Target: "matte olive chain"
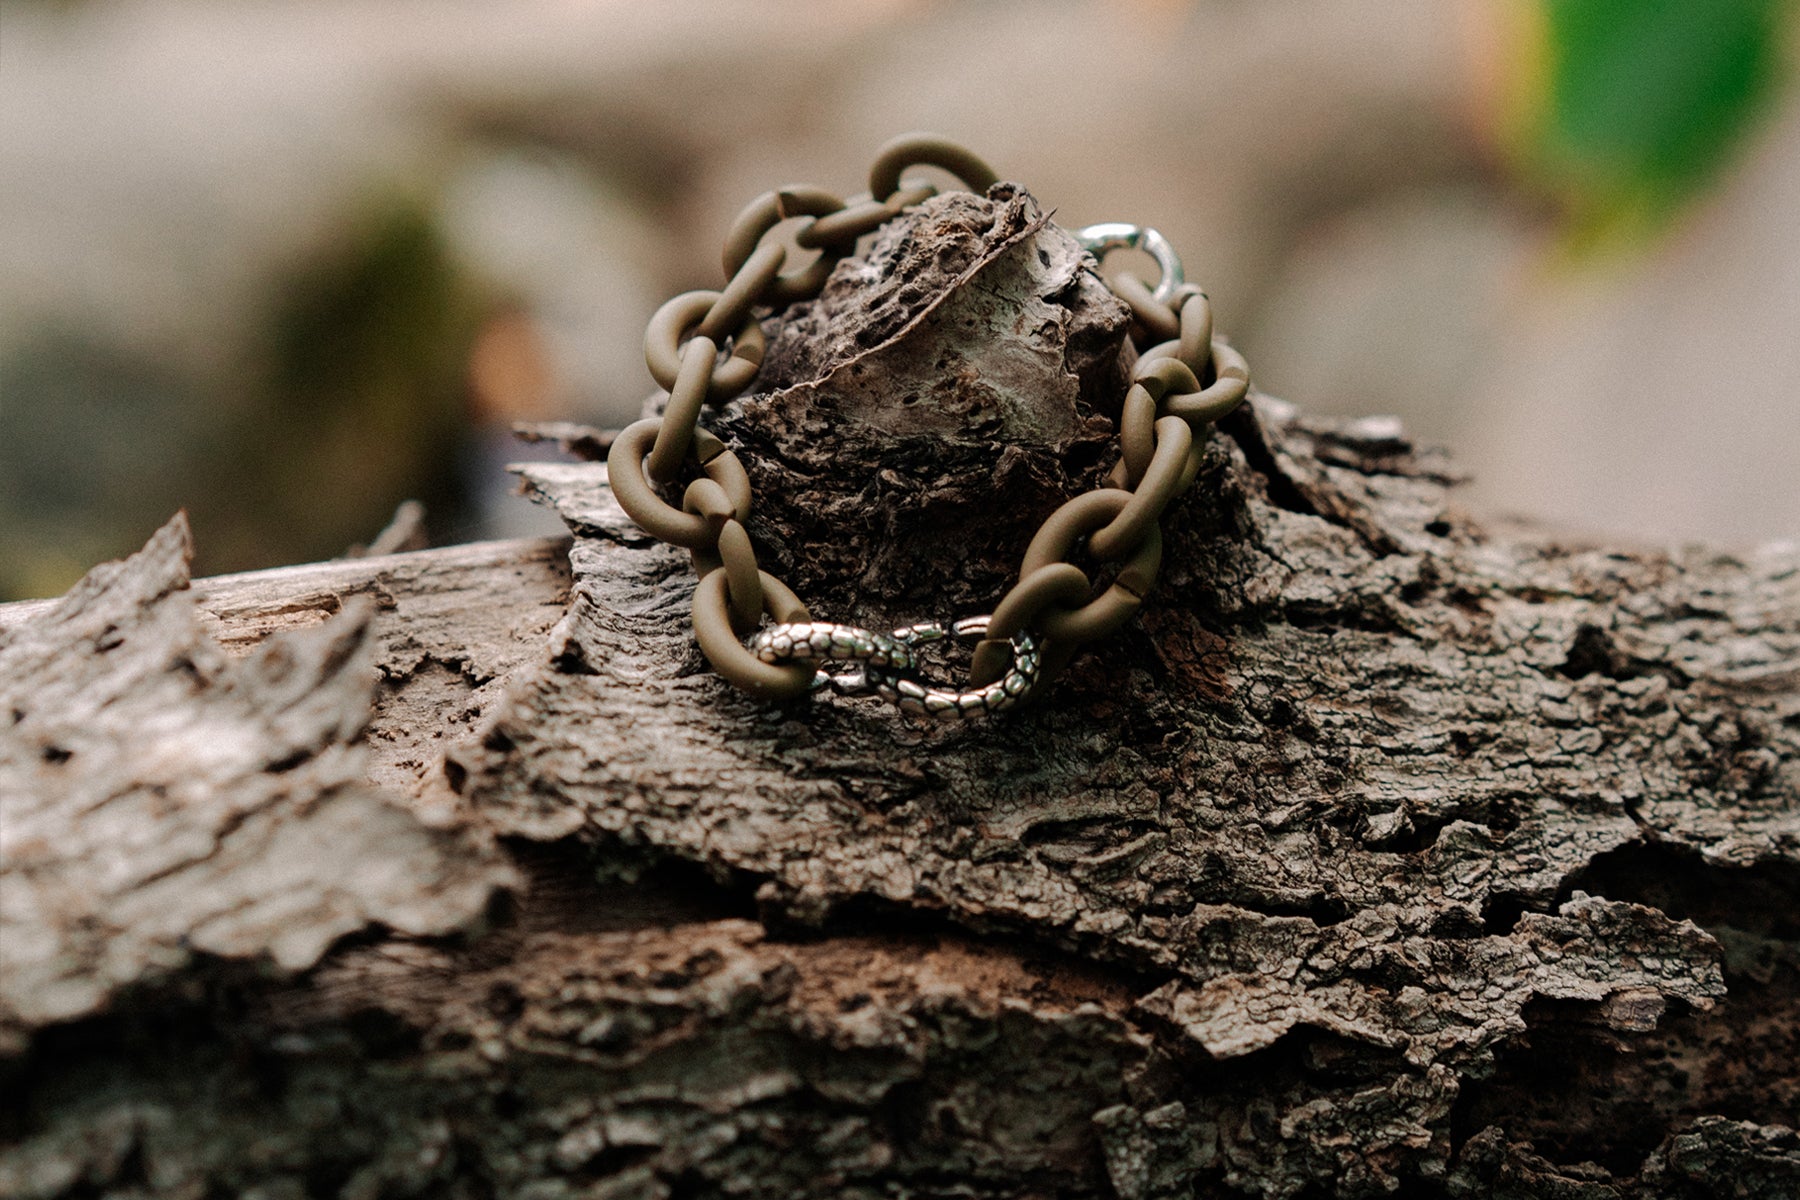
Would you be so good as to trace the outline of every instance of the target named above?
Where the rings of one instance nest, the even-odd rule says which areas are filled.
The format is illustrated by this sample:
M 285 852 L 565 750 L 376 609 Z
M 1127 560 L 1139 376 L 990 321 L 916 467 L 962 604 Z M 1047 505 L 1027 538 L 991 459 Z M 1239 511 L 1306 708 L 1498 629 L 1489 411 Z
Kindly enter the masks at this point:
M 1214 337 L 1207 295 L 1184 281 L 1174 250 L 1155 230 L 1112 224 L 1089 227 L 1077 236 L 1097 256 L 1117 247 L 1143 248 L 1157 260 L 1163 275 L 1155 288 L 1126 273 L 1110 284 L 1131 309 L 1144 336 L 1118 426 L 1121 455 L 1103 486 L 1063 504 L 1044 522 L 1025 551 L 1017 582 L 990 615 L 945 626 L 927 623 L 885 634 L 813 620 L 805 605 L 782 583 L 760 568 L 746 528 L 752 500 L 748 476 L 733 452 L 697 423 L 704 404 L 721 404 L 744 392 L 757 377 L 766 347 L 756 309 L 816 297 L 836 263 L 864 236 L 937 193 L 934 185 L 901 179 L 910 166 L 937 166 L 979 193 L 996 181 L 994 171 L 968 149 L 939 137 L 915 134 L 894 139 L 880 150 L 871 169 L 869 194 L 846 200 L 815 187 L 793 186 L 761 195 L 738 215 L 724 240 L 724 290 L 684 292 L 663 305 L 649 322 L 645 344 L 649 372 L 668 394 L 663 416 L 638 421 L 619 433 L 607 458 L 611 487 L 622 508 L 653 537 L 690 550 L 699 580 L 693 600 L 693 627 L 702 650 L 720 675 L 749 693 L 771 699 L 795 697 L 825 683 L 847 686 L 818 669 L 829 661 L 860 667 L 849 687 L 869 686 L 909 711 L 958 716 L 1010 707 L 1056 673 L 1083 643 L 1108 636 L 1127 622 L 1156 578 L 1163 548 L 1159 520 L 1169 503 L 1193 484 L 1210 424 L 1241 404 L 1250 381 L 1243 357 Z M 951 635 L 978 636 L 967 689 L 934 688 L 917 679 L 916 646 Z M 1111 584 L 1097 595 L 1086 571 L 1068 561 L 1085 535 L 1087 558 L 1118 567 Z M 786 271 L 787 249 L 771 232 L 777 224 L 799 217 L 792 241 L 819 256 L 809 265 Z M 658 494 L 691 473 L 678 508 Z M 775 624 L 757 632 L 765 612 Z

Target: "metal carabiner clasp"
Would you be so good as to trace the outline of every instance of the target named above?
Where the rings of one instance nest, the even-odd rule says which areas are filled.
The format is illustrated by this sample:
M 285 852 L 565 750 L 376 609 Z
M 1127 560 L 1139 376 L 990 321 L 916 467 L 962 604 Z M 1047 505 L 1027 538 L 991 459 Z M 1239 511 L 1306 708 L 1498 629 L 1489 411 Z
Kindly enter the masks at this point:
M 1155 229 L 1126 223 L 1101 223 L 1088 226 L 1078 231 L 1075 236 L 1082 249 L 1102 260 L 1112 249 L 1137 249 L 1149 254 L 1161 270 L 1161 278 L 1152 290 L 1153 299 L 1165 305 L 1174 300 L 1177 291 L 1185 282 L 1185 273 L 1181 262 L 1169 240 Z

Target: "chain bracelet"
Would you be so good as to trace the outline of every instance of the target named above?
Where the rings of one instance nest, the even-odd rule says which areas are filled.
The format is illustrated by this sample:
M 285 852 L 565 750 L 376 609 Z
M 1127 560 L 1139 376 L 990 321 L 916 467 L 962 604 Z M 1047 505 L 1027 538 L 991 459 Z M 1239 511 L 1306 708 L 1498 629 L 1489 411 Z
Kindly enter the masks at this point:
M 1156 578 L 1163 549 L 1159 521 L 1169 503 L 1194 483 L 1210 425 L 1243 402 L 1250 378 L 1244 358 L 1213 335 L 1211 306 L 1204 292 L 1185 281 L 1179 260 L 1162 234 L 1125 223 L 1090 226 L 1076 234 L 1083 248 L 1099 258 L 1116 248 L 1142 249 L 1156 261 L 1162 275 L 1154 286 L 1122 273 L 1109 284 L 1132 311 L 1139 352 L 1119 422 L 1120 457 L 1101 487 L 1063 504 L 1042 524 L 1024 554 L 1017 581 L 991 613 L 946 627 L 926 622 L 886 634 L 815 620 L 794 592 L 760 568 L 746 528 L 753 502 L 748 476 L 733 452 L 698 423 L 704 406 L 721 404 L 744 392 L 756 379 L 766 346 L 757 310 L 815 297 L 836 265 L 864 236 L 937 193 L 933 184 L 902 179 L 915 166 L 939 167 L 979 194 L 997 180 L 994 171 L 970 150 L 937 136 L 914 134 L 892 140 L 877 153 L 866 194 L 847 199 L 811 186 L 792 186 L 758 196 L 734 221 L 724 241 L 724 289 L 682 293 L 664 304 L 648 323 L 644 347 L 650 373 L 667 395 L 663 416 L 636 421 L 616 438 L 607 457 L 611 488 L 624 511 L 655 538 L 690 550 L 699 580 L 692 605 L 696 640 L 715 669 L 731 683 L 760 698 L 791 698 L 828 685 L 844 691 L 870 689 L 909 712 L 957 717 L 1009 708 L 1055 675 L 1084 643 L 1110 635 L 1129 620 Z M 921 682 L 915 647 L 953 635 L 978 637 L 966 689 L 942 689 Z M 789 269 L 787 248 L 770 235 L 776 225 L 798 218 L 793 243 L 818 255 L 810 264 Z M 1085 557 L 1117 571 L 1097 595 L 1087 572 L 1070 560 L 1085 537 Z M 660 494 L 690 475 L 677 506 Z M 852 665 L 845 676 L 822 670 L 826 663 Z

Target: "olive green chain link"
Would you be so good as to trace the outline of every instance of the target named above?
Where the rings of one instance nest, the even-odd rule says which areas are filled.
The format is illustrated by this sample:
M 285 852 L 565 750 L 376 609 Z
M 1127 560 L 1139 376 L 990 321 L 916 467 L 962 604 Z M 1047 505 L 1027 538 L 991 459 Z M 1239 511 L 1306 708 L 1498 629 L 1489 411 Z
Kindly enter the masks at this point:
M 816 187 L 796 186 L 765 193 L 738 214 L 724 242 L 724 290 L 687 292 L 667 302 L 650 321 L 644 340 L 649 371 L 667 395 L 663 416 L 637 421 L 617 436 L 607 457 L 611 488 L 625 512 L 655 538 L 690 550 L 699 580 L 692 605 L 696 638 L 713 667 L 731 683 L 761 698 L 791 698 L 823 684 L 870 688 L 908 711 L 955 716 L 1010 707 L 1057 673 L 1084 643 L 1110 635 L 1130 619 L 1157 575 L 1162 551 L 1160 517 L 1171 501 L 1192 486 L 1210 425 L 1242 402 L 1250 381 L 1243 357 L 1213 337 L 1211 307 L 1203 291 L 1184 282 L 1173 248 L 1155 231 L 1127 225 L 1094 225 L 1077 236 L 1097 256 L 1117 247 L 1142 248 L 1158 261 L 1163 276 L 1155 288 L 1126 273 L 1110 284 L 1130 308 L 1143 337 L 1120 421 L 1121 456 L 1103 487 L 1073 499 L 1052 513 L 1029 544 L 1016 583 L 989 617 L 971 618 L 948 628 L 930 622 L 885 634 L 814 620 L 798 596 L 759 566 L 746 529 L 752 500 L 748 476 L 733 452 L 698 423 L 704 405 L 724 403 L 745 391 L 758 375 L 766 345 L 755 309 L 815 298 L 835 265 L 863 237 L 937 192 L 931 183 L 901 181 L 911 166 L 939 167 L 980 193 L 997 179 L 991 168 L 965 147 L 931 135 L 906 135 L 881 148 L 871 169 L 869 194 L 845 200 Z M 918 681 L 915 647 L 952 635 L 978 637 L 967 690 L 935 688 Z M 776 225 L 802 217 L 792 236 L 798 248 L 820 252 L 812 264 L 786 271 L 788 249 L 771 235 Z M 1087 558 L 1116 573 L 1098 596 L 1087 573 L 1069 560 L 1085 535 Z M 697 468 L 678 509 L 657 493 Z M 861 667 L 847 683 L 818 669 L 833 660 Z M 775 624 L 757 632 L 765 612 Z

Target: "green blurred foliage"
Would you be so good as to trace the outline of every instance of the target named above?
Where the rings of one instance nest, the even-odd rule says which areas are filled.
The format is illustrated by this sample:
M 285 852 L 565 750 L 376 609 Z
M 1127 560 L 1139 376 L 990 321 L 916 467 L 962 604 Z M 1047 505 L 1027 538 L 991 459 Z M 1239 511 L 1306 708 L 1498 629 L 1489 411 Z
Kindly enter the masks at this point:
M 256 325 L 259 343 L 240 359 L 253 365 L 202 378 L 86 336 L 51 331 L 0 364 L 0 600 L 56 594 L 98 561 L 130 553 L 179 507 L 189 509 L 198 545 L 197 573 L 206 574 L 331 557 L 373 537 L 404 498 L 424 501 L 436 532 L 455 529 L 468 509 L 464 457 L 469 421 L 464 376 L 483 296 L 451 256 L 426 203 L 391 195 L 348 217 L 333 244 L 278 276 Z
M 0 360 L 0 601 L 60 593 L 94 563 L 134 548 L 120 537 L 121 527 L 140 540 L 184 502 L 177 481 L 191 482 L 204 472 L 204 449 L 216 438 L 202 407 L 193 403 L 191 382 L 89 334 L 61 327 L 47 329 Z
M 475 289 L 457 267 L 427 207 L 398 198 L 374 207 L 354 225 L 340 252 L 310 263 L 281 287 L 267 324 L 265 406 L 240 434 L 248 470 L 234 471 L 226 481 L 227 493 L 241 497 L 261 536 L 278 535 L 283 546 L 276 562 L 331 556 L 373 536 L 402 499 L 420 499 L 440 530 L 459 521 L 467 505 L 459 470 L 467 430 L 466 369 L 479 311 Z
M 1775 92 L 1784 73 L 1787 33 L 1797 6 L 1788 0 L 1539 0 L 1542 22 L 1540 86 L 1524 136 L 1528 165 L 1568 206 L 1576 244 L 1589 245 L 1652 231 L 1719 173 Z

